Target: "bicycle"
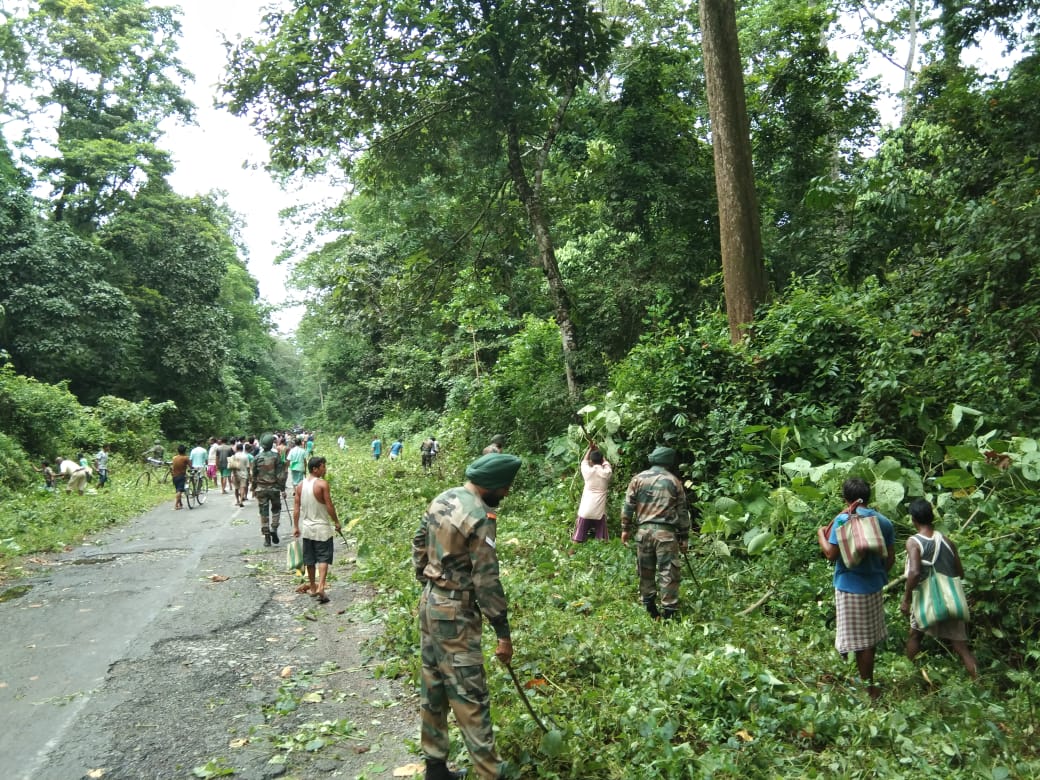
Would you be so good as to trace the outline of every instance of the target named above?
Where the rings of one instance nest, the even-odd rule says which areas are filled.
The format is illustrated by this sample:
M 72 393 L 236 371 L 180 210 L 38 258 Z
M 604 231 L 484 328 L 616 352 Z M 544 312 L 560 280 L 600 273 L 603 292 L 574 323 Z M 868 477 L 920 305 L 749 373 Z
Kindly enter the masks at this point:
M 162 469 L 162 473 L 154 476 L 160 483 L 165 484 L 169 482 L 171 478 L 171 462 L 147 458 L 145 461 L 145 467 L 134 482 L 134 488 L 143 488 L 149 486 L 153 478 L 153 474 Z
M 185 491 L 185 497 L 189 509 L 193 508 L 193 503 L 200 506 L 205 503 L 208 494 L 209 486 L 209 481 L 202 469 L 198 468 L 189 468 L 186 478 Z

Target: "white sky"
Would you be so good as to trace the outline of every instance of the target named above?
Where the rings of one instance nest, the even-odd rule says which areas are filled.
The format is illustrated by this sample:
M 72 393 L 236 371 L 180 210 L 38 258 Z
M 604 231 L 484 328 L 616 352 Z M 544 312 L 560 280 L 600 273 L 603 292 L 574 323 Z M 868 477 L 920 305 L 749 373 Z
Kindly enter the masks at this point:
M 271 4 L 269 0 L 171 0 L 162 4 L 178 5 L 184 12 L 181 19 L 183 29 L 179 55 L 185 67 L 195 75 L 195 83 L 185 86 L 186 95 L 198 106 L 195 126 L 164 125 L 165 136 L 160 144 L 173 153 L 176 168 L 169 181 L 176 191 L 188 197 L 224 189 L 228 205 L 246 222 L 241 233 L 249 251 L 248 266 L 251 274 L 258 280 L 261 297 L 274 307 L 283 304 L 290 295 L 284 284 L 289 270 L 288 265 L 275 263 L 285 232 L 292 226 L 281 226 L 278 215 L 279 210 L 295 203 L 297 198 L 318 199 L 307 192 L 294 194 L 283 192 L 261 167 L 268 157 L 266 145 L 246 120 L 213 108 L 216 84 L 222 73 L 225 61 L 225 50 L 221 44 L 224 36 L 231 40 L 252 35 L 258 28 L 263 9 Z M 296 306 L 274 312 L 274 321 L 282 333 L 293 332 L 303 314 L 303 306 Z

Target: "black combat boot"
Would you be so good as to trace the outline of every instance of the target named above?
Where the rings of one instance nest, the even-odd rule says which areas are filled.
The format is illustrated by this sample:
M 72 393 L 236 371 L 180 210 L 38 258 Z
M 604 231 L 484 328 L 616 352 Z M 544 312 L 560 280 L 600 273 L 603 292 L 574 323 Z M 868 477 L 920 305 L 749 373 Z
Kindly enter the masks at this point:
M 270 540 L 273 544 L 278 545 L 280 541 L 277 530 L 276 528 L 272 528 L 270 532 Z
M 448 769 L 447 765 L 444 761 L 427 759 L 425 776 L 426 780 L 462 780 L 466 775 L 465 771 L 456 772 Z
M 656 597 L 643 597 L 642 602 L 648 613 L 655 620 L 660 619 L 661 615 L 657 608 Z
M 665 620 L 671 620 L 679 617 L 679 609 L 678 605 L 665 605 L 663 608 L 663 616 Z
M 271 546 L 272 542 L 271 538 L 271 534 L 269 532 L 265 532 L 264 535 L 265 540 L 264 542 L 264 546 L 267 547 Z

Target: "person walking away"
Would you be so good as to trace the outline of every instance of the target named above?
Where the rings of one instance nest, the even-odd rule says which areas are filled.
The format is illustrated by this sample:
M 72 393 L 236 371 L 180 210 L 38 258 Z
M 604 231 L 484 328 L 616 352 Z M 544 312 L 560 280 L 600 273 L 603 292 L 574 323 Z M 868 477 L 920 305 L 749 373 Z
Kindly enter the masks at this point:
M 251 461 L 244 444 L 240 442 L 235 445 L 235 452 L 229 460 L 229 469 L 231 473 L 233 494 L 237 506 L 243 507 L 248 493 L 251 468 Z
M 648 457 L 650 468 L 639 473 L 629 483 L 622 510 L 622 542 L 627 546 L 632 527 L 636 526 L 637 555 L 640 597 L 645 608 L 652 618 L 674 619 L 679 615 L 679 590 L 681 579 L 680 554 L 686 554 L 691 526 L 691 519 L 683 484 L 671 471 L 675 466 L 677 454 L 674 449 L 662 446 L 654 449 Z M 658 592 L 661 597 L 661 612 L 657 606 Z
M 392 444 L 389 451 L 389 459 L 393 461 L 397 460 L 400 456 L 403 450 L 403 443 L 399 437 Z
M 382 450 L 382 444 L 380 439 L 377 437 L 371 442 L 370 446 L 374 460 L 378 460 L 380 458 Z
M 344 436 L 340 435 L 337 439 L 337 443 L 338 447 L 341 451 L 346 449 L 346 440 Z
M 483 450 L 482 454 L 502 453 L 506 440 L 504 435 L 500 434 L 492 436 L 489 444 Z
M 109 445 L 104 444 L 94 456 L 95 469 L 98 476 L 98 489 L 102 488 L 107 484 L 108 478 Z
M 327 472 L 327 463 L 325 457 L 312 457 L 308 462 L 308 477 L 294 489 L 293 530 L 294 537 L 302 539 L 302 560 L 307 572 L 308 583 L 297 588 L 297 593 L 307 593 L 316 597 L 319 603 L 328 603 L 330 599 L 326 593 L 327 572 L 333 562 L 334 552 L 334 535 L 342 530 L 331 496 L 330 486 L 324 478 Z
M 253 460 L 251 476 L 253 494 L 259 505 L 260 524 L 265 546 L 279 543 L 278 531 L 281 509 L 281 495 L 285 490 L 286 470 L 277 452 L 273 449 L 274 435 L 265 432 L 260 439 L 261 452 Z
M 446 762 L 449 754 L 448 709 L 452 710 L 478 777 L 487 779 L 503 777 L 503 766 L 495 747 L 481 641 L 482 613 L 498 637 L 494 656 L 508 666 L 513 656 L 506 597 L 500 579 L 496 549 L 497 507 L 510 489 L 522 462 L 512 455 L 492 454 L 479 457 L 466 468 L 466 484 L 442 492 L 428 507 L 412 540 L 412 558 L 417 579 L 424 585 L 419 605 L 421 641 L 421 749 L 425 760 L 427 780 L 450 780 L 464 775 L 449 771 Z
M 207 453 L 206 470 L 207 476 L 215 488 L 217 484 L 217 470 L 219 442 L 211 436 Z
M 307 461 L 312 457 L 315 445 L 315 437 L 313 432 L 309 432 L 306 434 L 305 449 Z
M 182 498 L 185 491 L 187 472 L 190 465 L 190 460 L 186 453 L 187 449 L 185 445 L 181 444 L 177 446 L 177 455 L 174 456 L 171 462 L 171 476 L 175 492 L 175 502 L 174 509 L 178 510 L 182 508 Z
M 867 506 L 871 492 L 870 486 L 862 478 L 849 478 L 842 485 L 842 495 L 847 504 L 846 510 L 836 516 L 829 526 L 817 529 L 817 541 L 825 557 L 836 565 L 833 579 L 836 609 L 836 628 L 835 647 L 844 659 L 850 652 L 854 653 L 860 680 L 866 687 L 872 700 L 880 697 L 880 688 L 875 685 L 873 677 L 876 648 L 887 636 L 883 599 L 883 590 L 895 557 L 893 524 L 888 518 Z M 838 530 L 850 521 L 854 515 L 876 518 L 884 543 L 885 553 L 867 553 L 857 565 L 847 565 L 840 552 Z
M 231 471 L 229 465 L 229 461 L 234 453 L 234 447 L 224 438 L 220 438 L 217 453 L 217 468 L 220 474 L 221 488 L 222 493 L 227 493 L 231 486 Z
M 583 544 L 592 533 L 597 540 L 606 541 L 608 537 L 606 514 L 608 492 L 612 477 L 612 466 L 605 458 L 595 443 L 591 443 L 584 455 L 580 465 L 584 486 L 578 509 L 577 519 L 572 541 Z
M 199 439 L 189 453 L 189 459 L 191 468 L 197 471 L 201 474 L 207 474 L 208 451 L 203 441 Z
M 305 449 L 299 442 L 295 442 L 293 446 L 289 451 L 287 458 L 288 466 L 290 472 L 293 489 L 302 482 L 306 475 L 306 453 Z
M 912 593 L 931 576 L 932 571 L 951 577 L 964 577 L 963 566 L 956 547 L 952 541 L 934 529 L 934 513 L 932 505 L 925 499 L 917 498 L 910 503 L 909 511 L 916 533 L 906 540 L 907 563 L 905 592 L 900 607 L 901 612 L 910 618 L 910 634 L 905 650 L 908 659 L 913 660 L 920 651 L 923 638 L 926 633 L 942 641 L 948 641 L 961 660 L 972 680 L 977 678 L 978 664 L 968 645 L 966 621 L 958 619 L 947 620 L 922 630 L 911 612 Z M 934 564 L 924 566 L 923 561 L 931 562 L 935 558 Z M 936 544 L 939 548 L 936 554 Z
M 421 462 L 424 469 L 428 471 L 432 464 L 432 457 L 431 453 L 433 442 L 432 438 L 428 438 L 424 440 L 420 446 L 421 458 Z

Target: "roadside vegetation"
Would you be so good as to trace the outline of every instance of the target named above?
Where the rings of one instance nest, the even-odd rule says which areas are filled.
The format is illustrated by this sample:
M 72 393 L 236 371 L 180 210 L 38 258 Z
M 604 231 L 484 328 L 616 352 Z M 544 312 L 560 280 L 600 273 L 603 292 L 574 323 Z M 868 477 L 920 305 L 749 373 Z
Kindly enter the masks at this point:
M 457 3 L 441 10 L 388 0 L 383 13 L 358 13 L 358 4 L 287 3 L 231 48 L 220 102 L 252 120 L 271 146 L 271 166 L 286 177 L 328 173 L 347 179 L 342 202 L 291 214 L 314 233 L 284 252 L 307 310 L 292 343 L 273 335 L 235 240 L 235 219 L 215 197 L 181 198 L 165 186 L 169 159 L 156 144 L 160 118 L 191 113 L 178 88 L 175 11 L 129 0 L 101 4 L 49 3 L 0 18 L 0 43 L 23 90 L 6 93 L 0 114 L 20 120 L 42 103 L 73 119 L 49 130 L 57 157 L 19 157 L 14 138 L 0 139 L 0 563 L 9 577 L 20 556 L 55 549 L 161 498 L 117 490 L 83 498 L 39 494 L 31 463 L 112 443 L 118 480 L 153 437 L 171 441 L 300 426 L 320 431 L 336 499 L 357 542 L 357 576 L 376 586 L 375 610 L 388 626 L 377 652 L 383 674 L 418 682 L 418 639 L 408 542 L 424 507 L 496 433 L 526 464 L 502 514 L 499 546 L 516 635 L 515 672 L 542 725 L 526 710 L 507 672 L 489 669 L 501 747 L 521 778 L 1040 777 L 1037 529 L 1040 524 L 1040 161 L 1038 10 L 1035 0 L 954 5 L 755 0 L 741 5 L 737 20 L 760 229 L 745 237 L 763 247 L 751 270 L 768 281 L 768 299 L 737 289 L 759 306 L 734 329 L 720 228 L 701 30 L 688 4 L 619 5 L 607 14 L 583 2 L 516 4 Z M 890 638 L 877 666 L 883 698 L 873 707 L 833 648 L 831 570 L 816 550 L 815 531 L 841 510 L 838 487 L 846 475 L 864 476 L 897 531 L 899 578 L 910 498 L 929 498 L 964 561 L 980 680 L 971 684 L 954 656 L 933 643 L 914 665 L 904 659 L 898 584 L 886 595 Z M 679 451 L 679 470 L 699 511 L 678 623 L 652 624 L 637 604 L 633 552 L 617 542 L 621 492 L 656 444 Z M 574 470 L 590 437 L 616 465 L 610 542 L 567 551 L 581 484 Z M 870 57 L 909 51 L 902 90 L 886 96 L 867 68 Z M 405 461 L 371 460 L 368 441 L 404 439 Z M 421 473 L 417 444 L 432 433 L 443 446 L 434 474 Z M 988 70 L 967 63 L 986 35 L 1007 54 Z M 105 57 L 84 57 L 78 30 L 112 43 Z M 139 121 L 114 126 L 98 103 Z M 898 98 L 898 116 L 882 118 L 883 98 Z M 207 340 L 181 337 L 201 317 Z M 351 439 L 346 456 L 331 444 L 341 432 Z

